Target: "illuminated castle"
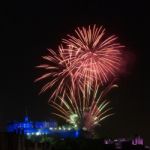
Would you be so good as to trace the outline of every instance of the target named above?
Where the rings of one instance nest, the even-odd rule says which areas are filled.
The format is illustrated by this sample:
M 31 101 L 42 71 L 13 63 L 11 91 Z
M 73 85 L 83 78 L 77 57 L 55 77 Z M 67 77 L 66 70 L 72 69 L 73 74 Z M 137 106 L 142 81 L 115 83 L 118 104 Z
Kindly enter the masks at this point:
M 48 135 L 62 137 L 62 138 L 71 137 L 75 138 L 79 136 L 79 131 L 72 128 L 68 126 L 64 126 L 60 127 L 58 126 L 56 121 L 35 121 L 37 122 L 30 121 L 28 116 L 25 116 L 24 121 L 20 122 L 13 122 L 8 124 L 6 129 L 8 133 L 24 134 L 25 135 L 30 136 L 34 135 L 32 136 Z

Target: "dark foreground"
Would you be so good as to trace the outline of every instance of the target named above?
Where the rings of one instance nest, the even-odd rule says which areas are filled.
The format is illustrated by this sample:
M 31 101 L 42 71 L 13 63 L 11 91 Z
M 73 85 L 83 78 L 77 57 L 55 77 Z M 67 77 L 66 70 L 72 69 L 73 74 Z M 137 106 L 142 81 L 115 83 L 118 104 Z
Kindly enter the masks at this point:
M 1 133 L 0 136 L 0 150 L 115 150 L 119 149 L 124 150 L 149 150 L 149 148 L 145 146 L 141 145 L 131 145 L 133 144 L 129 142 L 125 142 L 120 144 L 119 143 L 115 144 L 114 143 L 110 144 L 104 144 L 104 139 L 86 139 L 82 138 L 74 139 L 59 139 L 56 137 L 50 138 L 52 137 L 42 136 L 39 140 L 36 136 L 36 138 L 28 139 L 24 136 L 22 135 L 13 134 Z

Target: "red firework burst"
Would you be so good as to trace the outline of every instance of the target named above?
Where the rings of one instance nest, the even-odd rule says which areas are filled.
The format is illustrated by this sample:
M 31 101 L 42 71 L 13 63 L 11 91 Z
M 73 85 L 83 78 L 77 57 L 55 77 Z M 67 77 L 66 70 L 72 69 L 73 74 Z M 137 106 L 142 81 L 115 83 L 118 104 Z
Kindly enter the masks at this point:
M 74 74 L 74 80 L 76 80 L 84 82 L 84 85 L 88 83 L 88 84 L 92 85 L 94 83 L 103 85 L 109 81 L 112 77 L 116 77 L 120 71 L 121 70 L 122 60 L 122 54 L 121 50 L 124 46 L 120 45 L 117 41 L 116 43 L 117 37 L 114 35 L 107 37 L 105 35 L 105 29 L 101 27 L 99 28 L 94 25 L 93 27 L 88 27 L 87 29 L 83 27 L 82 28 L 78 28 L 75 30 L 75 34 L 74 36 L 68 35 L 68 39 L 63 39 L 64 46 L 65 47 L 60 49 L 60 51 L 65 60 L 70 62 L 75 71 Z
M 47 72 L 35 80 L 36 81 L 46 80 L 47 83 L 43 86 L 40 93 L 44 92 L 51 89 L 52 93 L 49 99 L 56 99 L 58 95 L 63 97 L 70 91 L 74 92 L 78 89 L 83 91 L 88 90 L 94 86 L 103 85 L 112 79 L 112 77 L 116 77 L 121 69 L 122 61 L 122 50 L 123 46 L 116 42 L 117 38 L 115 35 L 105 38 L 105 29 L 101 27 L 99 28 L 94 25 L 93 27 L 88 27 L 87 29 L 83 27 L 75 29 L 75 36 L 68 35 L 68 39 L 63 39 L 63 43 L 61 47 L 59 45 L 58 54 L 53 51 L 54 50 L 49 49 L 49 55 L 42 57 L 47 63 L 37 66 L 37 67 L 45 70 Z

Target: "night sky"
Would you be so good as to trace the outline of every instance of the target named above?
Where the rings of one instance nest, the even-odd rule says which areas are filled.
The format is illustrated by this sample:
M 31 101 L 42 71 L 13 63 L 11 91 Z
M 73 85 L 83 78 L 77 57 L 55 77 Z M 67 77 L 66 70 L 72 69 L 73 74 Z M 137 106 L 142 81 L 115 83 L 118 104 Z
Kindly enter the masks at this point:
M 48 92 L 39 96 L 38 93 L 42 84 L 36 84 L 32 82 L 40 75 L 40 71 L 36 69 L 35 66 L 43 62 L 41 56 L 47 54 L 47 48 L 57 49 L 58 44 L 60 44 L 61 39 L 65 37 L 67 33 L 72 33 L 77 26 L 87 26 L 91 24 L 103 25 L 109 34 L 115 34 L 119 37 L 119 41 L 126 46 L 125 50 L 132 54 L 133 61 L 129 64 L 127 73 L 121 77 L 118 83 L 119 84 L 119 88 L 113 90 L 109 96 L 116 115 L 104 121 L 100 130 L 101 137 L 129 137 L 139 133 L 145 139 L 146 143 L 150 145 L 150 113 L 149 74 L 148 70 L 150 65 L 148 57 L 149 47 L 148 23 L 149 19 L 148 12 L 148 4 L 141 2 L 133 1 L 131 2 L 125 1 L 116 2 L 92 0 L 91 2 L 83 1 L 72 1 L 68 2 L 63 0 L 55 0 L 55 2 L 49 1 L 50 2 L 26 1 L 22 1 L 7 3 L 2 6 L 1 13 L 1 30 L 0 34 L 1 38 L 0 52 L 1 70 L 0 86 L 1 90 L 0 98 L 1 102 L 0 107 L 0 128 L 3 129 L 5 124 L 13 120 L 20 120 L 24 117 L 26 109 L 28 109 L 28 114 L 32 120 L 47 120 L 51 118 L 51 110 L 47 102 L 49 96 Z

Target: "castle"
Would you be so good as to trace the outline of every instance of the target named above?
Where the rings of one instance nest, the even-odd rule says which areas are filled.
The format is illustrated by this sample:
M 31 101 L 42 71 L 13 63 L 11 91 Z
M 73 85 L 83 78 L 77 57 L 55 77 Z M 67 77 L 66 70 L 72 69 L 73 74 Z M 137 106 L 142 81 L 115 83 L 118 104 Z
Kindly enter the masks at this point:
M 26 115 L 24 118 L 24 121 L 20 121 L 20 122 L 17 121 L 9 123 L 6 128 L 7 132 L 10 133 L 23 134 L 29 137 L 30 136 L 34 136 L 47 135 L 56 136 L 64 138 L 71 137 L 71 138 L 75 138 L 79 136 L 79 131 L 74 129 L 69 126 L 58 126 L 57 122 L 52 120 L 48 121 L 32 121 L 28 119 L 30 118 Z

